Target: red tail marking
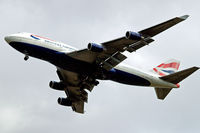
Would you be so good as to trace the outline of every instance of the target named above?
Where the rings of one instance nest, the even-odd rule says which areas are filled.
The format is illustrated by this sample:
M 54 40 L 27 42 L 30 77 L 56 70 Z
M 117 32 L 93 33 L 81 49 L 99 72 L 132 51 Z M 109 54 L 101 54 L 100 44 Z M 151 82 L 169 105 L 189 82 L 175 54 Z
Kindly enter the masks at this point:
M 156 67 L 167 68 L 174 68 L 178 70 L 178 69 L 180 65 L 180 63 L 175 62 L 171 62 L 173 63 L 165 64 L 163 63 Z
M 155 68 L 152 69 L 161 76 L 165 76 L 165 74 L 161 72 L 160 72 Z

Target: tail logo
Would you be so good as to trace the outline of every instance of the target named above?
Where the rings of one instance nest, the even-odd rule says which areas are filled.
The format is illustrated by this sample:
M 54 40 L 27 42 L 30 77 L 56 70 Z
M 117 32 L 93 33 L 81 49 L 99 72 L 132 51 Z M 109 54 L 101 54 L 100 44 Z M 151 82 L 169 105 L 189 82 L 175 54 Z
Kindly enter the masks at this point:
M 180 63 L 177 61 L 168 61 L 167 63 L 163 63 L 159 65 L 155 68 L 152 69 L 159 75 L 162 76 L 168 75 L 174 73 L 179 69 Z

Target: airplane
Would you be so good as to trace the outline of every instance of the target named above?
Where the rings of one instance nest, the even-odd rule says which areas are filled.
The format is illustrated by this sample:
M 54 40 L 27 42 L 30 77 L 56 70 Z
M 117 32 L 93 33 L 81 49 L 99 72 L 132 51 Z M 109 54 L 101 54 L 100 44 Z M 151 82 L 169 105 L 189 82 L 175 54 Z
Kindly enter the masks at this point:
M 131 53 L 149 44 L 154 41 L 153 37 L 173 26 L 187 19 L 190 15 L 185 15 L 180 17 L 176 17 L 152 27 L 137 32 L 127 31 L 124 36 L 116 39 L 98 44 L 94 43 L 88 43 L 87 48 L 79 50 L 66 44 L 43 37 L 30 33 L 23 32 L 9 35 L 5 37 L 5 41 L 12 47 L 25 55 L 24 60 L 27 61 L 30 56 L 46 61 L 56 66 L 57 70 L 57 74 L 60 80 L 59 82 L 54 81 L 50 81 L 49 86 L 53 89 L 63 91 L 67 94 L 65 98 L 58 97 L 57 103 L 61 105 L 71 107 L 73 111 L 84 114 L 84 103 L 88 101 L 88 92 L 93 90 L 93 88 L 99 84 L 99 80 L 109 80 L 124 84 L 131 85 L 151 87 L 154 87 L 158 99 L 164 100 L 165 98 L 173 88 L 178 88 L 180 87 L 179 83 L 200 68 L 195 66 L 178 72 L 180 62 L 174 59 L 168 61 L 159 65 L 153 69 L 154 73 L 148 73 L 120 63 L 128 57 L 123 54 L 123 52 L 127 51 Z

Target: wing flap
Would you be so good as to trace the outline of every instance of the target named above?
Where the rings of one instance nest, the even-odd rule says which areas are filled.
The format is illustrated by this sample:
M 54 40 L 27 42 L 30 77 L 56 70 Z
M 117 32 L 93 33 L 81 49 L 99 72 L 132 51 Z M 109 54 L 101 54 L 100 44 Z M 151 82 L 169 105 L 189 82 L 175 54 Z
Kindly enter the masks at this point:
M 84 111 L 84 102 L 82 101 L 77 101 L 79 102 L 74 102 L 72 103 L 72 107 L 73 111 L 74 111 L 78 113 L 82 113 L 83 115 Z
M 71 106 L 73 110 L 74 111 L 78 113 L 84 113 L 84 102 L 88 102 L 88 94 L 85 90 L 81 90 L 80 87 L 76 87 L 68 86 L 65 91 L 68 98 L 71 100 L 72 104 Z
M 136 50 L 142 48 L 144 46 L 149 44 L 150 43 L 154 41 L 152 38 L 148 37 L 146 38 L 145 38 L 142 40 L 137 42 L 130 45 L 126 48 L 125 48 L 128 52 L 132 53 L 130 52 L 135 52 Z
M 117 52 L 115 53 L 100 64 L 101 66 L 102 64 L 102 66 L 105 70 L 109 70 L 116 66 L 120 63 L 127 58 L 127 57 L 119 52 Z

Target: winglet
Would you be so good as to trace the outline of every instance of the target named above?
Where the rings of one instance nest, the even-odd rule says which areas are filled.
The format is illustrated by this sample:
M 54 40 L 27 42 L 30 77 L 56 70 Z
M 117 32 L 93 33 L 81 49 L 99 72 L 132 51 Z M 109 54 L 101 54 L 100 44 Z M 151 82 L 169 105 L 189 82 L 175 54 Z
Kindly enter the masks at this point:
M 185 15 L 178 18 L 185 20 L 189 17 L 189 16 L 190 15 Z

